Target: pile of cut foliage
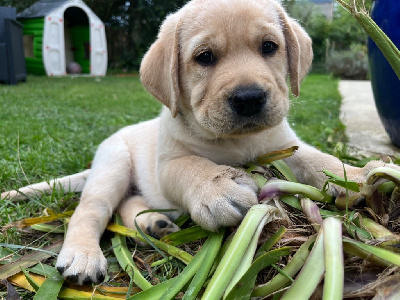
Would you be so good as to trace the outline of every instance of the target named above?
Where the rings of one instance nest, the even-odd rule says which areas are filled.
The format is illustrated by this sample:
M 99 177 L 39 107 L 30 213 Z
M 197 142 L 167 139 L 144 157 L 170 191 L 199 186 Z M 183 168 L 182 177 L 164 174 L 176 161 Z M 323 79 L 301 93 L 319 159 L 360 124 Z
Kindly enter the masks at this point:
M 400 299 L 400 172 L 387 168 L 378 168 L 370 173 L 365 183 L 357 183 L 324 171 L 329 179 L 322 190 L 298 183 L 292 172 L 281 159 L 292 154 L 295 148 L 262 156 L 256 162 L 245 167 L 246 171 L 253 176 L 260 187 L 260 204 L 252 207 L 238 228 L 226 228 L 217 233 L 208 232 L 193 224 L 188 216 L 181 217 L 175 222 L 183 229 L 158 240 L 132 229 L 122 226 L 118 216 L 109 224 L 100 244 L 109 262 L 108 276 L 103 284 L 90 286 L 78 286 L 65 282 L 54 267 L 55 259 L 61 247 L 63 234 L 73 211 L 58 213 L 47 210 L 45 216 L 23 220 L 7 225 L 32 232 L 46 232 L 37 238 L 46 240 L 50 245 L 40 249 L 34 247 L 5 244 L 0 245 L 0 279 L 10 298 L 59 299 L 239 299 L 261 298 L 282 299 L 336 299 L 349 298 Z M 331 183 L 346 188 L 346 193 L 334 198 L 325 192 Z M 148 243 L 148 247 L 139 247 L 132 238 Z
M 27 236 L 37 238 L 23 246 L 7 244 L 0 244 L 0 291 L 7 289 L 7 299 L 31 298 L 38 299 L 198 299 L 245 299 L 254 298 L 289 299 L 352 299 L 400 299 L 400 172 L 385 168 L 378 168 L 371 172 L 364 183 L 352 182 L 325 171 L 329 179 L 323 191 L 297 183 L 290 169 L 279 159 L 291 154 L 293 149 L 264 156 L 246 169 L 260 185 L 260 204 L 252 207 L 238 229 L 226 228 L 217 233 L 206 232 L 191 222 L 189 217 L 183 217 L 176 221 L 182 230 L 157 240 L 145 235 L 141 232 L 122 226 L 118 217 L 109 225 L 101 243 L 102 248 L 108 260 L 108 276 L 103 284 L 92 286 L 76 286 L 65 282 L 54 267 L 55 258 L 61 247 L 62 237 L 72 212 L 68 210 L 62 213 L 47 210 L 45 216 L 31 219 L 25 219 L 7 226 L 28 230 Z M 368 16 L 364 8 L 364 0 L 335 0 L 354 16 L 383 52 L 400 78 L 400 52 Z M 329 184 L 335 184 L 346 188 L 346 193 L 334 199 L 325 192 Z M 141 248 L 133 242 L 132 238 L 148 243 L 151 249 Z M 32 247 L 37 243 L 50 245 L 43 248 Z M 34 232 L 47 232 L 39 236 Z

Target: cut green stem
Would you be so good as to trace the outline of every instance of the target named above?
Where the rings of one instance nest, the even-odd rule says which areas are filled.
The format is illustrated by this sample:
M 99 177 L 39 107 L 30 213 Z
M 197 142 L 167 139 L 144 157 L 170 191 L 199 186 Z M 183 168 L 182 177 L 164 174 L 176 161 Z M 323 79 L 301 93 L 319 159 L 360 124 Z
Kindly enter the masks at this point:
M 343 257 L 342 234 L 342 224 L 339 220 L 332 217 L 328 217 L 323 221 L 324 239 L 324 248 L 325 270 L 326 268 L 325 276 L 323 294 L 323 300 L 339 300 L 343 299 L 344 273 L 344 261 Z
M 322 192 L 316 188 L 308 185 L 276 179 L 270 179 L 264 186 L 261 190 L 259 197 L 260 200 L 267 198 L 269 199 L 275 196 L 280 195 L 301 194 L 311 199 L 312 200 L 327 203 L 332 203 L 333 197 L 327 194 Z
M 314 228 L 315 231 L 318 232 L 323 222 L 323 220 L 320 213 L 319 208 L 314 202 L 307 198 L 303 198 L 302 200 L 301 198 L 301 205 L 303 212 L 307 218 L 309 222 Z
M 277 212 L 278 214 L 277 208 L 262 204 L 261 204 L 252 207 L 246 215 L 233 238 L 231 243 L 216 270 L 215 273 L 207 287 L 202 299 L 220 299 L 230 282 L 236 269 L 241 261 L 247 249 L 247 247 L 255 234 L 259 225 L 268 213 L 271 219 L 276 217 Z
M 301 271 L 287 292 L 283 295 L 282 300 L 290 300 L 294 299 L 301 300 L 308 300 L 321 280 L 323 276 L 325 270 L 324 253 L 324 233 L 322 227 L 319 232 L 313 248 L 308 258 Z

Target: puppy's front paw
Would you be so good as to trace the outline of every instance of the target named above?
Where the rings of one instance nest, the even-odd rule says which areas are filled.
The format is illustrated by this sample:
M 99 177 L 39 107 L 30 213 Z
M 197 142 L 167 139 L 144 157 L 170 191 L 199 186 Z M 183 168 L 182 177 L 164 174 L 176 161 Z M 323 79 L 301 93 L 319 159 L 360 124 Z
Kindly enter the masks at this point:
M 98 244 L 96 242 L 95 244 L 82 246 L 83 245 L 64 245 L 57 259 L 56 267 L 60 274 L 70 282 L 78 285 L 93 283 L 99 283 L 103 281 L 106 275 L 107 269 L 107 262 Z
M 220 226 L 233 226 L 238 225 L 248 211 L 250 207 L 258 203 L 257 194 L 258 189 L 255 183 L 245 172 L 229 167 L 225 167 L 221 166 L 221 170 L 216 175 L 206 182 L 198 189 L 193 190 L 190 201 L 192 205 L 190 209 L 192 219 L 198 224 L 204 228 L 215 232 Z

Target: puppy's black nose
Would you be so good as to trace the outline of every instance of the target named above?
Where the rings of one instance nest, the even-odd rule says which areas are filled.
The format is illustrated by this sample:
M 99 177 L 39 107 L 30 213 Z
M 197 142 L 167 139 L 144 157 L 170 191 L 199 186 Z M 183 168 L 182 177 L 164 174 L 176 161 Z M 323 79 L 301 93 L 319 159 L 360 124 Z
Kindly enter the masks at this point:
M 266 104 L 267 98 L 267 93 L 263 90 L 259 88 L 253 87 L 240 87 L 235 89 L 232 94 L 229 98 L 229 102 L 232 108 L 238 115 L 246 117 L 250 117 L 260 112 Z

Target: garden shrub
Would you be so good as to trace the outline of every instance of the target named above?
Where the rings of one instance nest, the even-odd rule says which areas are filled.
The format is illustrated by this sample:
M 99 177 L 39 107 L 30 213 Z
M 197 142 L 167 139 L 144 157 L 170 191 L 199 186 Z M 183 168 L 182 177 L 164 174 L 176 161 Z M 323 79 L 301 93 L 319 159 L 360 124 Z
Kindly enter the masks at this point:
M 337 51 L 332 51 L 327 58 L 326 63 L 327 70 L 334 75 L 341 78 L 346 79 L 358 79 L 363 80 L 367 79 L 368 75 L 368 60 L 366 46 L 357 44 L 352 44 L 349 50 Z

